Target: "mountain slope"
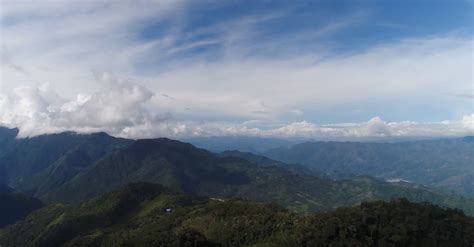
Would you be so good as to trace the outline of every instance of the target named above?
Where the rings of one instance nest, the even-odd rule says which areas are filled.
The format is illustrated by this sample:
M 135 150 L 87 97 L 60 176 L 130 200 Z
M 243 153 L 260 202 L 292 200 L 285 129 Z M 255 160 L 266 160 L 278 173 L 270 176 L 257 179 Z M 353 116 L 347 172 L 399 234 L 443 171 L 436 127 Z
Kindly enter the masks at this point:
M 217 155 L 223 157 L 231 157 L 240 158 L 248 161 L 254 164 L 263 166 L 268 167 L 274 166 L 283 168 L 291 172 L 299 174 L 313 175 L 321 177 L 325 177 L 327 175 L 315 170 L 313 170 L 303 165 L 295 164 L 289 164 L 279 161 L 271 159 L 265 156 L 258 155 L 253 153 L 237 151 L 235 149 L 230 151 L 225 151 Z
M 0 158 L 0 181 L 13 187 L 18 190 L 26 192 L 37 197 L 41 195 L 52 188 L 56 187 L 69 180 L 99 159 L 111 151 L 128 145 L 131 141 L 129 140 L 112 137 L 104 133 L 99 133 L 87 135 L 82 135 L 68 132 L 59 134 L 45 135 L 31 138 L 21 139 L 16 139 L 9 149 Z
M 304 174 L 293 173 L 279 166 L 271 166 L 257 165 L 244 159 L 232 157 L 221 157 L 205 150 L 196 148 L 189 144 L 167 139 L 155 139 L 153 140 L 140 140 L 123 149 L 114 151 L 99 161 L 89 169 L 75 177 L 70 181 L 47 193 L 41 199 L 50 202 L 79 202 L 108 192 L 122 185 L 133 182 L 148 182 L 159 183 L 186 193 L 221 198 L 237 197 L 266 202 L 275 202 L 290 209 L 301 212 L 327 210 L 342 206 L 352 205 L 362 201 L 382 199 L 389 200 L 394 197 L 405 197 L 412 201 L 430 201 L 445 206 L 461 208 L 470 214 L 474 213 L 474 201 L 453 195 L 446 195 L 427 190 L 404 186 L 398 186 L 366 177 L 337 181 L 325 178 Z
M 311 142 L 298 144 L 288 148 L 278 148 L 264 153 L 269 157 L 287 163 L 295 163 L 304 165 L 310 168 L 333 174 L 337 176 L 343 175 L 367 175 L 389 179 L 401 179 L 454 191 L 467 195 L 474 196 L 474 144 L 469 137 L 464 138 L 396 143 L 368 143 L 346 142 Z
M 18 246 L 215 246 L 345 246 L 466 246 L 474 241 L 474 220 L 455 210 L 445 210 L 429 204 L 414 204 L 404 200 L 399 200 L 388 203 L 382 202 L 365 203 L 355 207 L 338 209 L 332 212 L 302 216 L 291 213 L 275 205 L 236 200 L 222 201 L 176 193 L 159 185 L 140 183 L 125 186 L 103 196 L 77 205 L 52 205 L 35 212 L 22 221 L 0 231 L 0 242 L 4 247 Z
M 13 191 L 14 190 L 4 185 L 0 185 L 0 228 L 13 223 L 19 220 L 27 215 L 33 211 L 43 206 L 42 202 L 38 200 Z
M 3 127 L 0 126 L 0 161 L 4 155 L 11 150 L 14 145 L 16 141 L 15 139 L 18 133 L 18 129 L 11 129 Z M 0 184 L 5 183 L 6 183 L 7 179 L 7 173 L 5 165 L 0 162 Z
M 0 127 L 0 157 L 2 157 L 6 152 L 10 150 L 10 149 L 13 145 L 15 143 L 15 139 L 18 133 L 18 130 L 16 129 L 11 129 L 3 127 Z

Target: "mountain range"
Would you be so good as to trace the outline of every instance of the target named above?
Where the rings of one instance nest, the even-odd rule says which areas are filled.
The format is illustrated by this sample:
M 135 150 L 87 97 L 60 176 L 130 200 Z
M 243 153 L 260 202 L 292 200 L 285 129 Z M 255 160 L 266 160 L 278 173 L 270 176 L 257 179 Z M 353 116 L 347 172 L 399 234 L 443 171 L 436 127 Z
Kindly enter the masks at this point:
M 230 136 L 216 136 L 214 137 L 202 137 L 186 138 L 181 140 L 181 141 L 190 143 L 198 147 L 214 152 L 218 153 L 231 150 L 237 150 L 243 152 L 249 152 L 257 154 L 260 154 L 268 150 L 277 148 L 285 146 L 290 146 L 299 143 L 298 140 L 287 140 L 274 138 L 254 137 Z
M 124 147 L 132 142 L 131 140 L 116 138 L 110 136 L 104 133 L 98 133 L 87 135 L 82 135 L 70 132 L 58 134 L 44 135 L 32 138 L 15 139 L 14 130 L 6 131 L 0 131 L 0 140 L 10 144 L 6 146 L 0 146 L 0 166 L 0 183 L 7 184 L 16 189 L 37 197 L 43 193 L 62 184 L 81 172 L 85 170 L 96 161 L 112 150 Z
M 349 177 L 356 175 L 367 175 L 390 181 L 407 181 L 434 187 L 448 191 L 453 191 L 470 197 L 474 196 L 474 137 L 468 137 L 463 138 L 387 143 L 335 142 L 309 142 L 297 144 L 289 147 L 284 146 L 264 152 L 265 156 L 287 163 L 294 163 L 303 165 L 310 169 L 314 169 L 331 175 L 336 178 Z
M 274 202 L 295 212 L 327 211 L 342 206 L 350 206 L 364 201 L 381 200 L 403 197 L 415 202 L 428 201 L 447 207 L 460 208 L 468 214 L 474 214 L 474 200 L 450 193 L 440 192 L 429 187 L 402 183 L 389 183 L 367 176 L 359 176 L 335 180 L 316 170 L 299 165 L 292 165 L 249 153 L 227 152 L 216 154 L 183 142 L 168 139 L 130 140 L 111 137 L 104 133 L 84 135 L 72 133 L 61 133 L 30 138 L 9 140 L 8 148 L 1 151 L 0 163 L 4 183 L 28 195 L 38 198 L 47 203 L 76 203 L 102 195 L 128 183 L 139 182 L 159 183 L 184 193 L 217 198 L 239 198 L 264 202 Z M 4 135 L 2 140 L 8 140 L 9 135 Z M 15 132 L 11 130 L 0 133 Z

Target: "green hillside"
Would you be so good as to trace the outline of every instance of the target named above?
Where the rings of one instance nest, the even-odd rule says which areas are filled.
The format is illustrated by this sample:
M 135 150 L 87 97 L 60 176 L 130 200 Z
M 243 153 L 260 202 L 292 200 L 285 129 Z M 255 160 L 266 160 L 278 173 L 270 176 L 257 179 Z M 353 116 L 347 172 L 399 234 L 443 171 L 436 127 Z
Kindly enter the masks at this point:
M 293 173 L 301 174 L 312 175 L 320 177 L 328 177 L 326 174 L 314 169 L 309 168 L 303 165 L 297 164 L 289 164 L 279 161 L 271 159 L 265 156 L 259 155 L 253 153 L 237 151 L 238 150 L 232 150 L 230 151 L 225 151 L 218 154 L 221 157 L 231 157 L 240 158 L 248 161 L 255 164 L 268 167 L 275 166 L 283 168 Z
M 180 194 L 158 185 L 142 183 L 125 186 L 103 196 L 75 206 L 56 204 L 37 211 L 15 225 L 0 230 L 0 242 L 4 247 L 17 246 L 202 246 L 377 246 L 466 246 L 474 242 L 474 219 L 465 216 L 461 211 L 444 209 L 428 204 L 414 204 L 402 199 L 390 202 L 371 202 L 348 208 L 341 208 L 332 212 L 301 216 L 287 211 L 273 204 L 265 204 L 239 200 L 224 201 Z

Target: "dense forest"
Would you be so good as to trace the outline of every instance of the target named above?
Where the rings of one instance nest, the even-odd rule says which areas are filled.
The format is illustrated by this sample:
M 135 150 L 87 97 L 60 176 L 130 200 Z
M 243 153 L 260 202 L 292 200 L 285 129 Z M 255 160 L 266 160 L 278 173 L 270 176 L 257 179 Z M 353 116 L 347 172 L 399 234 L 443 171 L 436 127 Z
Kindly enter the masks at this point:
M 0 243 L 4 246 L 168 246 L 366 246 L 467 246 L 474 243 L 474 219 L 466 216 L 459 210 L 443 209 L 434 205 L 423 203 L 411 203 L 404 199 L 399 199 L 389 202 L 377 201 L 338 209 L 327 213 L 310 214 L 304 216 L 290 212 L 275 204 L 268 204 L 239 200 L 220 200 L 181 194 L 162 186 L 144 183 L 126 185 L 104 196 L 73 206 L 57 204 L 48 206 L 35 212 L 23 220 L 0 231 Z

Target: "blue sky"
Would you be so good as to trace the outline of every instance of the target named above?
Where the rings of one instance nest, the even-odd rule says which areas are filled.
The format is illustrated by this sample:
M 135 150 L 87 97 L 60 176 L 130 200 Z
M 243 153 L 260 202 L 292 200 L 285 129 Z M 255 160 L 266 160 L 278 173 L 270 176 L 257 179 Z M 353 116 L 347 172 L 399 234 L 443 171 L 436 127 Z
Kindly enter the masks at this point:
M 161 56 L 138 65 L 137 70 L 141 71 L 144 67 L 154 71 L 159 70 L 170 60 L 188 59 L 194 56 L 203 56 L 211 61 L 225 56 L 225 42 L 220 41 L 222 33 L 211 27 L 226 23 L 233 23 L 242 18 L 261 18 L 252 27 L 252 33 L 236 41 L 254 47 L 239 55 L 246 58 L 261 57 L 279 59 L 300 54 L 304 54 L 313 49 L 324 49 L 325 57 L 345 56 L 362 52 L 375 46 L 398 42 L 405 39 L 416 39 L 450 35 L 460 37 L 471 38 L 473 29 L 473 4 L 467 1 L 293 1 L 262 1 L 258 2 L 240 1 L 209 1 L 205 4 L 199 3 L 191 4 L 185 11 L 185 21 L 171 19 L 147 25 L 140 32 L 139 39 L 147 41 L 155 39 L 168 32 L 178 32 L 179 36 L 176 45 L 181 46 L 196 44 L 200 45 L 174 53 L 162 65 Z M 437 121 L 453 117 L 452 108 L 470 106 L 469 101 L 461 99 L 457 102 L 445 103 L 444 95 L 439 95 L 439 102 L 419 102 L 409 99 L 402 104 L 396 105 L 388 103 L 382 107 L 371 101 L 354 102 L 358 109 L 352 109 L 345 104 L 325 111 L 312 111 L 309 105 L 305 110 L 312 113 L 305 119 L 327 123 L 342 121 L 362 121 L 374 114 L 384 115 L 384 119 L 392 121 L 407 119 L 422 121 Z M 332 112 L 345 109 L 346 114 L 337 116 Z M 195 35 L 191 34 L 197 30 L 207 30 Z M 417 109 L 407 108 L 407 104 L 413 104 Z M 360 109 L 373 108 L 365 112 Z M 323 58 L 317 57 L 315 62 Z
M 472 61 L 473 7 L 472 1 L 227 1 L 59 1 L 4 1 L 0 2 L 1 37 L 0 125 L 21 128 L 24 136 L 68 130 L 83 132 L 106 131 L 114 135 L 136 137 L 222 135 L 245 135 L 322 137 L 415 136 L 463 135 L 472 133 L 474 126 L 473 65 Z
M 282 47 L 282 53 L 289 52 L 299 52 L 303 53 L 313 45 L 319 46 L 323 44 L 331 47 L 335 53 L 346 52 L 359 52 L 372 46 L 389 42 L 395 42 L 401 39 L 426 37 L 451 34 L 455 34 L 467 36 L 472 35 L 473 6 L 467 1 L 331 1 L 196 1 L 185 9 L 184 18 L 172 16 L 166 21 L 161 20 L 155 23 L 149 23 L 142 28 L 138 37 L 142 40 L 152 40 L 158 38 L 166 33 L 176 31 L 182 35 L 177 43 L 182 44 L 219 38 L 219 34 L 212 26 L 224 23 L 231 23 L 241 18 L 263 18 L 254 26 L 255 32 L 251 37 L 246 37 L 248 42 L 259 42 L 263 43 L 281 40 L 283 44 L 291 47 Z M 210 54 L 219 53 L 220 44 L 210 44 L 186 51 L 190 52 Z M 339 23 L 341 27 L 323 36 L 316 35 L 320 30 Z M 196 30 L 210 28 L 207 33 L 193 36 L 188 35 Z M 305 39 L 291 40 L 291 36 L 306 34 Z M 260 55 L 270 56 L 279 55 L 272 52 L 260 54 L 256 51 Z M 190 56 L 189 52 L 178 55 Z M 316 33 L 312 37 L 311 32 Z

